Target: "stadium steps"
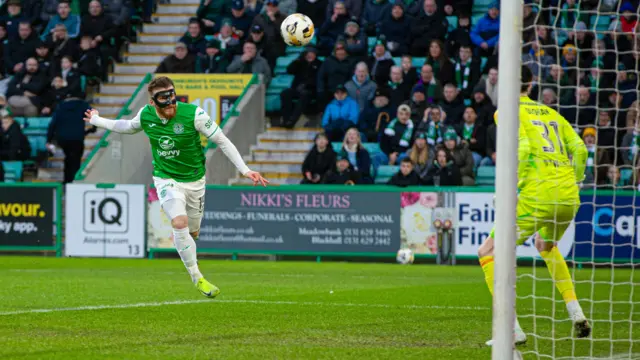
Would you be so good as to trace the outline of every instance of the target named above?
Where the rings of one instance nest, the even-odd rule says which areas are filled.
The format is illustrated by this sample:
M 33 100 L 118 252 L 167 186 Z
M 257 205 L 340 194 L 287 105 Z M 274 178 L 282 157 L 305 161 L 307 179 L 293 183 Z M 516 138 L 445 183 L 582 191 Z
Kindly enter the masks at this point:
M 153 73 L 156 69 L 158 65 L 157 63 L 136 63 L 134 64 L 130 63 L 125 64 L 116 64 L 114 72 L 120 74 L 133 74 L 142 73 L 142 74 L 150 72 Z
M 159 33 L 154 33 L 148 34 L 144 33 L 138 36 L 138 41 L 146 43 L 171 43 L 175 44 L 180 39 L 184 32 L 180 31 L 181 32 L 169 33 L 171 32 Z
M 181 24 L 143 24 L 143 33 L 146 34 L 171 33 L 179 33 L 185 31 L 185 25 Z
M 303 161 L 310 148 L 312 147 L 314 138 L 320 129 L 312 128 L 302 128 L 288 129 L 276 127 L 272 127 L 257 137 L 257 144 L 251 146 L 250 153 L 244 157 L 250 168 L 260 172 L 273 184 L 297 184 L 302 180 L 301 167 Z M 244 184 L 248 184 L 247 180 L 238 175 L 235 179 L 231 179 L 229 183 L 233 185 Z
M 181 15 L 186 15 L 194 18 L 198 8 L 198 3 L 192 3 L 170 4 L 164 4 L 159 6 L 156 13 L 160 15 L 164 15 L 168 14 L 172 15 L 176 14 Z M 189 23 L 186 20 L 185 24 Z
M 123 93 L 119 94 L 96 93 L 94 99 L 93 103 L 100 104 L 125 104 L 128 100 L 130 98 L 130 94 Z
M 138 83 L 127 83 L 113 84 L 107 83 L 101 85 L 100 89 L 100 93 L 108 95 L 118 94 L 126 94 L 128 98 L 135 91 L 138 86 Z
M 154 13 L 152 16 L 152 21 L 153 23 L 165 25 L 165 24 L 174 25 L 183 25 L 185 32 L 189 20 L 191 17 L 195 17 L 196 11 L 192 12 L 194 13 L 188 14 L 162 13 Z M 158 5 L 158 9 L 165 6 L 167 6 L 163 4 Z
M 126 53 L 122 56 L 125 63 L 154 63 L 158 64 L 170 53 L 154 53 L 148 54 L 130 53 Z

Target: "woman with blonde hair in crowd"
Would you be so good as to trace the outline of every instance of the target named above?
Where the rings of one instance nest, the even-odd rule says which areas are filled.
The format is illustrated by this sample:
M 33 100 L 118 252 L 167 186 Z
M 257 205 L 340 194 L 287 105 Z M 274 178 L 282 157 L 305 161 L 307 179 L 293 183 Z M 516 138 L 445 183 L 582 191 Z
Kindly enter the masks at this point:
M 413 145 L 407 152 L 405 156 L 411 160 L 414 166 L 414 170 L 418 175 L 422 181 L 425 181 L 428 170 L 432 166 L 435 159 L 435 155 L 433 151 L 426 142 L 426 133 L 422 132 L 417 134 Z
M 347 130 L 344 137 L 342 145 L 342 151 L 346 154 L 349 161 L 353 168 L 362 174 L 361 182 L 367 184 L 373 183 L 373 179 L 370 172 L 371 164 L 371 157 L 369 153 L 362 144 L 361 135 L 357 128 L 352 127 Z

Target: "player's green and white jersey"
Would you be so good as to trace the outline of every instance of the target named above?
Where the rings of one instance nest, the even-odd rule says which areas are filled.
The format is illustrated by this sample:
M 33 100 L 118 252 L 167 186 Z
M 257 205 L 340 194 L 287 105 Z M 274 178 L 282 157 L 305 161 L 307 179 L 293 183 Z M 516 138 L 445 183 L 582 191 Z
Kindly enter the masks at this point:
M 151 105 L 147 105 L 141 109 L 132 121 L 132 128 L 143 130 L 150 140 L 154 166 L 153 176 L 161 178 L 173 179 L 180 182 L 192 182 L 201 179 L 205 174 L 205 157 L 200 139 L 200 133 L 209 138 L 219 130 L 218 126 L 203 109 L 195 105 L 178 102 L 175 117 L 169 120 L 163 119 L 157 115 L 155 107 Z

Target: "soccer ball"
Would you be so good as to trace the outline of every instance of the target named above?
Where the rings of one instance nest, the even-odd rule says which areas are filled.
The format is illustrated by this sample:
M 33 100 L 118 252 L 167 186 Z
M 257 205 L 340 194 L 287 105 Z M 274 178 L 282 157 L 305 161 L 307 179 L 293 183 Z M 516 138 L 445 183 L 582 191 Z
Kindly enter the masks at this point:
M 286 44 L 293 46 L 305 46 L 311 41 L 314 35 L 314 25 L 311 19 L 305 15 L 299 13 L 295 13 L 288 16 L 281 24 L 281 34 Z
M 411 249 L 406 248 L 404 249 L 400 249 L 397 253 L 396 259 L 398 263 L 405 265 L 414 263 L 414 255 Z

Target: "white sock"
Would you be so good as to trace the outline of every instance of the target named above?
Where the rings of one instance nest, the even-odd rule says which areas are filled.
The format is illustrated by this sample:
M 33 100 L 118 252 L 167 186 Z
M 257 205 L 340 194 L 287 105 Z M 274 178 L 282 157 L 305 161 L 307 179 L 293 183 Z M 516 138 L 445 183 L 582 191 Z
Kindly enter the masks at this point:
M 584 315 L 580 305 L 578 301 L 577 300 L 573 300 L 566 304 L 567 310 L 571 318 L 577 317 L 584 318 Z
M 517 332 L 523 332 L 523 331 L 519 323 L 517 316 L 516 316 L 514 324 L 514 331 Z
M 197 259 L 196 246 L 195 242 L 189 233 L 189 228 L 184 228 L 182 229 L 173 229 L 174 239 L 174 244 L 178 252 L 194 283 L 203 277 L 199 270 L 197 263 Z

